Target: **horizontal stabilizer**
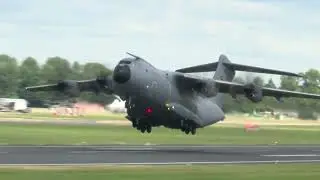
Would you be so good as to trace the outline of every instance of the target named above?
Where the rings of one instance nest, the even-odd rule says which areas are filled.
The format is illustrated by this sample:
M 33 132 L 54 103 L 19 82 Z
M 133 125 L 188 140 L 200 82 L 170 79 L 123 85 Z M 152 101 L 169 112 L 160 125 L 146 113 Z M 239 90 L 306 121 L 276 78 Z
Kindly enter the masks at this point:
M 236 71 L 254 72 L 259 73 L 274 74 L 281 75 L 294 76 L 298 77 L 302 77 L 301 75 L 294 73 L 284 71 L 269 69 L 257 67 L 249 66 L 240 64 L 230 63 L 223 63 L 226 67 L 231 68 Z
M 221 55 L 218 62 L 211 63 L 193 66 L 180 69 L 176 70 L 176 72 L 187 73 L 209 72 L 216 71 L 219 65 L 221 65 L 230 70 L 235 71 L 243 71 L 248 72 L 263 73 L 269 74 L 284 75 L 291 76 L 302 77 L 301 75 L 294 73 L 284 71 L 269 69 L 258 67 L 251 66 L 239 64 L 231 63 L 225 55 Z

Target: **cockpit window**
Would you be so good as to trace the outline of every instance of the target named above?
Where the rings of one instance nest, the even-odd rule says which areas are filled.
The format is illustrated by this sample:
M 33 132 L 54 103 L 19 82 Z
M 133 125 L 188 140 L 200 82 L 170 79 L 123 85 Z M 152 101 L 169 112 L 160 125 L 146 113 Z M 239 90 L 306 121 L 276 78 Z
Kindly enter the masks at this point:
M 125 58 L 121 60 L 120 59 L 119 64 L 130 64 L 134 61 L 133 60 L 129 58 Z
M 132 61 L 125 60 L 121 60 L 120 63 L 121 64 L 131 64 Z

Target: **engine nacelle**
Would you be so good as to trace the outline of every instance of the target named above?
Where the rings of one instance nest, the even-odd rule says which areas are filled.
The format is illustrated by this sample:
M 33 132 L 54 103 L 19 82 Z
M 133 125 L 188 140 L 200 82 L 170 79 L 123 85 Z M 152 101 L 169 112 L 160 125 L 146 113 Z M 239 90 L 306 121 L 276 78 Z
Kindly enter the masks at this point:
M 57 83 L 57 91 L 58 91 L 73 97 L 78 97 L 80 94 L 80 90 L 76 81 L 70 80 L 64 80 Z
M 253 102 L 257 103 L 258 102 L 262 101 L 263 97 L 262 91 L 260 87 L 252 83 L 245 85 L 244 90 L 244 94 L 247 98 Z
M 111 94 L 113 93 L 112 86 L 112 80 L 110 76 L 98 76 L 96 79 L 97 85 L 94 87 L 92 87 L 96 93 L 97 93 L 102 91 L 103 88 L 103 92 L 105 92 L 107 94 Z
M 201 86 L 199 89 L 200 93 L 207 97 L 212 97 L 217 95 L 217 92 L 216 87 L 214 82 L 210 82 L 206 83 L 207 84 Z

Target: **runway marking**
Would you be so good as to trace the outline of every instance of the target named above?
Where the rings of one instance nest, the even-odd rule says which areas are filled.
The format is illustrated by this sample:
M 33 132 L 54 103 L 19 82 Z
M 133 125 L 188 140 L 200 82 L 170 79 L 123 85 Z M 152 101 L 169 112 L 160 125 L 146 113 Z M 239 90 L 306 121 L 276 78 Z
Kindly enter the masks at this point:
M 278 155 L 262 155 L 260 156 L 271 157 L 315 157 L 320 156 L 320 155 L 314 154 L 282 154 L 282 155 L 280 154 Z
M 133 151 L 137 150 L 135 151 L 148 150 L 155 150 L 155 148 L 149 147 L 140 147 L 142 148 L 136 147 L 138 148 L 127 147 L 123 148 L 119 147 L 102 147 L 98 148 L 99 147 L 93 149 L 102 150 L 111 150 L 126 151 Z
M 124 153 L 122 152 L 121 152 L 117 150 L 111 150 L 103 151 L 99 150 L 101 151 L 97 150 L 91 150 L 87 151 L 71 151 L 67 153 L 76 154 L 84 154 L 89 153 L 87 154 L 94 153 L 111 153 L 109 152 L 116 153 Z M 130 153 L 145 152 L 143 153 L 148 152 L 153 152 L 155 151 L 147 150 L 135 150 L 131 151 L 126 151 L 125 153 Z
M 230 161 L 204 162 L 152 162 L 132 163 L 76 163 L 56 164 L 7 164 L 0 164 L 0 168 L 2 165 L 3 167 L 10 166 L 94 166 L 113 165 L 183 165 L 202 164 L 254 164 L 273 163 L 277 164 L 280 163 L 311 163 L 320 162 L 320 160 L 274 160 L 270 161 L 266 160 L 267 161 Z
M 84 154 L 89 153 L 87 154 L 94 153 L 104 153 L 100 151 L 72 151 L 68 153 L 77 154 Z

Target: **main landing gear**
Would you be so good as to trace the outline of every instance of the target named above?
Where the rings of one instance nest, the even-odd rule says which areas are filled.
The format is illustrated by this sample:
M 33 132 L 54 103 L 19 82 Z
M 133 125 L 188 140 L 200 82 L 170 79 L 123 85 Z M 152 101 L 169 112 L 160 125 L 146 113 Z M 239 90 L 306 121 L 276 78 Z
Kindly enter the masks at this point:
M 135 128 L 143 133 L 148 132 L 146 133 L 151 133 L 152 129 L 152 126 L 149 124 L 144 122 L 140 122 L 137 118 L 136 120 L 132 120 L 132 127 Z
M 186 133 L 184 134 L 189 134 L 191 132 L 192 135 L 195 135 L 196 133 L 196 125 L 192 122 L 190 122 L 182 120 L 181 123 L 181 131 L 184 132 Z

